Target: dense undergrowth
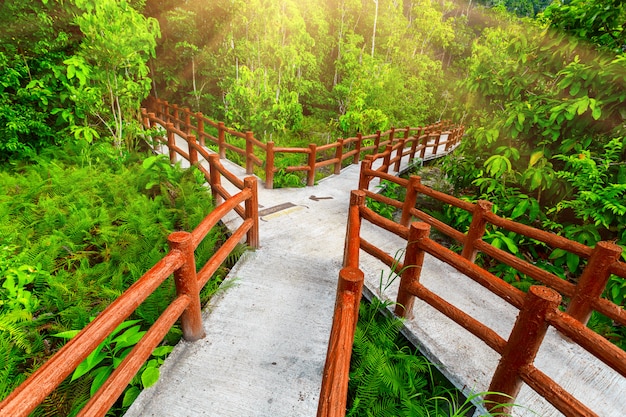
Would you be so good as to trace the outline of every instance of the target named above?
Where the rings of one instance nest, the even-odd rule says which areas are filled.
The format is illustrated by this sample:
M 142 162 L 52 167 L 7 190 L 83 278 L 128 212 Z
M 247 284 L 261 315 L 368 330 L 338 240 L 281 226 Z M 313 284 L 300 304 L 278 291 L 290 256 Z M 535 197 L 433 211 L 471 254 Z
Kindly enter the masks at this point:
M 471 401 L 479 400 L 478 396 L 467 399 L 437 372 L 434 366 L 411 344 L 399 333 L 403 326 L 402 320 L 390 314 L 385 314 L 387 305 L 375 297 L 371 303 L 363 302 L 360 307 L 359 319 L 355 334 L 351 363 L 347 417 L 382 417 L 386 416 L 437 417 L 471 416 L 475 408 Z
M 4 398 L 35 369 L 63 345 L 64 341 L 86 325 L 135 281 L 167 253 L 167 235 L 174 230 L 192 230 L 213 208 L 212 199 L 196 169 L 182 170 L 169 164 L 167 158 L 123 152 L 105 143 L 92 144 L 80 143 L 62 148 L 51 148 L 29 161 L 18 161 L 0 168 L 0 334 L 0 398 Z M 165 282 L 95 353 L 38 408 L 34 415 L 73 415 L 135 344 L 145 328 L 154 322 L 176 293 L 172 279 Z M 124 406 L 132 402 L 141 387 L 153 383 L 158 376 L 157 365 L 171 348 L 164 346 L 155 351 L 155 356 L 144 366 L 123 397 Z M 196 251 L 198 266 L 206 261 L 224 234 L 214 229 Z M 180 337 L 180 330 L 173 328 L 163 344 L 174 344 Z M 217 288 L 204 289 L 203 299 Z

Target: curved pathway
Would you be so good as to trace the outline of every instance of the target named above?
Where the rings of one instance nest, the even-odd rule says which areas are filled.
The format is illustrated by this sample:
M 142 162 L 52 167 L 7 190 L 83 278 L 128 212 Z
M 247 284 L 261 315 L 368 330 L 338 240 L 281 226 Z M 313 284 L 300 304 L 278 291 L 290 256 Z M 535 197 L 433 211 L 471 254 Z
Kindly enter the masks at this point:
M 161 377 L 155 386 L 143 391 L 126 416 L 155 416 L 164 417 L 209 416 L 220 417 L 265 416 L 270 417 L 315 416 L 332 317 L 338 273 L 341 268 L 350 190 L 357 188 L 359 167 L 353 164 L 338 175 L 324 179 L 315 187 L 267 190 L 259 180 L 260 249 L 245 255 L 231 271 L 223 285 L 224 289 L 204 309 L 205 338 L 194 343 L 180 342 L 161 369 Z M 407 323 L 407 333 L 454 384 L 468 392 L 485 391 L 498 360 L 498 356 L 482 343 L 423 303 L 416 302 L 414 313 L 417 320 Z M 606 411 L 606 416 L 626 416 L 626 404 L 620 397 L 626 390 L 624 379 L 578 353 L 565 357 L 566 350 L 574 351 L 575 347 L 553 333 L 547 354 L 540 353 L 538 361 L 566 379 L 566 386 L 592 408 Z M 422 283 L 507 337 L 517 312 L 511 307 L 450 267 L 428 256 L 422 274 Z M 515 408 L 514 415 L 556 416 L 561 415 L 528 389 L 523 389 L 516 402 L 528 408 Z M 362 253 L 361 268 L 366 274 L 367 293 L 379 295 L 379 288 L 390 278 L 384 265 Z M 367 227 L 364 221 L 362 233 L 367 240 L 385 248 L 392 254 L 405 245 L 393 236 Z M 224 160 L 226 168 L 241 178 L 246 177 L 243 169 Z M 581 372 L 601 378 L 584 384 L 579 383 Z M 393 297 L 395 289 L 392 284 L 384 297 Z M 227 225 L 238 221 L 235 216 L 226 220 Z

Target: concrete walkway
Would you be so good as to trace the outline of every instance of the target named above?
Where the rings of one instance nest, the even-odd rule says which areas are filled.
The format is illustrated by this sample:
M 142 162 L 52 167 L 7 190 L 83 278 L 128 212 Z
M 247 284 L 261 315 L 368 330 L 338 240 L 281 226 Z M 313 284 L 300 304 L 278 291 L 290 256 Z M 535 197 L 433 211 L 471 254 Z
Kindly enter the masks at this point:
M 141 416 L 177 417 L 196 416 L 265 416 L 270 417 L 315 416 L 332 317 L 338 273 L 341 268 L 350 190 L 357 188 L 359 167 L 354 165 L 343 170 L 340 175 L 326 178 L 313 188 L 266 190 L 259 180 L 260 228 L 261 248 L 246 255 L 232 270 L 223 285 L 225 289 L 212 299 L 203 314 L 207 337 L 194 343 L 180 342 L 161 369 L 161 377 L 155 385 L 142 393 L 127 413 L 128 417 Z M 414 312 L 417 319 L 407 324 L 408 334 L 457 386 L 467 392 L 485 392 L 498 360 L 497 355 L 464 330 L 417 300 Z M 626 404 L 620 396 L 626 391 L 625 379 L 588 357 L 573 344 L 553 333 L 538 359 L 541 368 L 603 416 L 626 416 Z M 427 256 L 421 281 L 439 294 L 492 327 L 506 338 L 517 313 L 511 307 L 447 265 Z M 380 262 L 363 253 L 361 261 L 369 293 L 393 298 L 398 284 Z M 515 409 L 514 415 L 556 416 L 561 415 L 528 389 L 524 389 L 516 402 L 524 406 Z M 395 237 L 369 227 L 364 221 L 363 236 L 392 254 L 405 245 Z M 241 168 L 224 160 L 224 165 L 241 178 L 245 176 Z M 394 281 L 382 295 L 379 290 L 389 281 Z M 234 217 L 226 220 L 232 227 L 237 221 Z

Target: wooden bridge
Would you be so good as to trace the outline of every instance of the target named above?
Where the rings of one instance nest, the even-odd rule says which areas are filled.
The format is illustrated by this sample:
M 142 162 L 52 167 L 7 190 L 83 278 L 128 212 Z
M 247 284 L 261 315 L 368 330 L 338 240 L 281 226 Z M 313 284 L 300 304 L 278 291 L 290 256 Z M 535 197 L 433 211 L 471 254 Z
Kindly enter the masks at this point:
M 413 158 L 449 152 L 460 141 L 460 133 L 440 133 L 448 125 L 380 132 L 372 136 L 341 140 L 322 150 L 312 146 L 300 150 L 308 164 L 289 169 L 306 172 L 306 183 L 328 165 L 341 173 L 321 180 L 316 187 L 271 190 L 271 176 L 276 172 L 271 155 L 277 148 L 265 145 L 265 159 L 252 134 L 235 135 L 218 123 L 213 133 L 203 133 L 206 121 L 196 114 L 195 125 L 189 111 L 164 111 L 145 115 L 145 124 L 166 126 L 169 156 L 201 167 L 219 205 L 192 233 L 177 232 L 170 237 L 171 252 L 12 394 L 0 404 L 0 416 L 26 415 L 88 355 L 163 280 L 173 272 L 179 296 L 85 407 L 81 415 L 104 415 L 173 323 L 180 317 L 185 337 L 165 363 L 160 381 L 142 394 L 128 412 L 128 416 L 338 416 L 345 414 L 346 371 L 361 287 L 368 294 L 398 300 L 407 308 L 396 312 L 415 317 L 406 323 L 408 334 L 452 382 L 467 393 L 489 391 L 517 396 L 512 415 L 626 416 L 626 406 L 621 397 L 626 388 L 626 354 L 583 326 L 592 308 L 626 326 L 624 310 L 599 297 L 610 274 L 626 277 L 626 268 L 615 245 L 601 243 L 595 249 L 503 219 L 490 212 L 486 204 L 471 205 L 424 187 L 415 179 L 401 180 L 388 172 L 404 168 Z M 529 236 L 590 260 L 576 287 L 481 241 L 486 222 Z M 225 290 L 200 313 L 197 293 L 232 249 L 242 239 L 254 249 L 230 273 Z M 472 263 L 476 251 L 482 251 L 555 289 L 535 289 L 527 296 Z M 468 234 L 457 231 L 414 208 L 418 192 L 469 211 L 474 218 Z M 193 251 L 208 230 L 222 218 L 233 233 L 215 256 L 199 269 L 194 266 Z M 363 205 L 365 195 L 402 210 L 400 224 L 383 219 Z M 407 199 L 401 203 L 373 193 L 382 178 L 407 188 Z M 455 254 L 429 240 L 427 224 L 454 238 L 463 246 L 462 254 Z M 243 156 L 245 169 L 219 158 L 230 152 Z M 571 299 L 569 311 L 558 310 L 559 293 Z M 392 278 L 394 269 L 399 277 L 382 293 L 381 276 Z M 250 175 L 256 165 L 265 176 L 264 181 Z M 405 253 L 401 260 L 393 258 L 400 248 Z M 401 265 L 421 265 L 421 275 L 416 267 L 403 269 Z M 214 148 L 213 154 L 201 142 Z

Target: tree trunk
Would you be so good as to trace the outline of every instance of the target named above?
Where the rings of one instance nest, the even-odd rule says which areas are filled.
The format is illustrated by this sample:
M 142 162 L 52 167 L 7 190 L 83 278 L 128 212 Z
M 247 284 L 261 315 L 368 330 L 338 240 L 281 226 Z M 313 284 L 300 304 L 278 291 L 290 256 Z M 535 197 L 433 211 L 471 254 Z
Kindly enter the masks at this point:
M 372 59 L 374 57 L 375 47 L 376 29 L 377 25 L 378 9 L 378 0 L 373 0 L 375 4 L 375 13 L 373 26 L 372 43 L 371 51 L 371 55 Z

